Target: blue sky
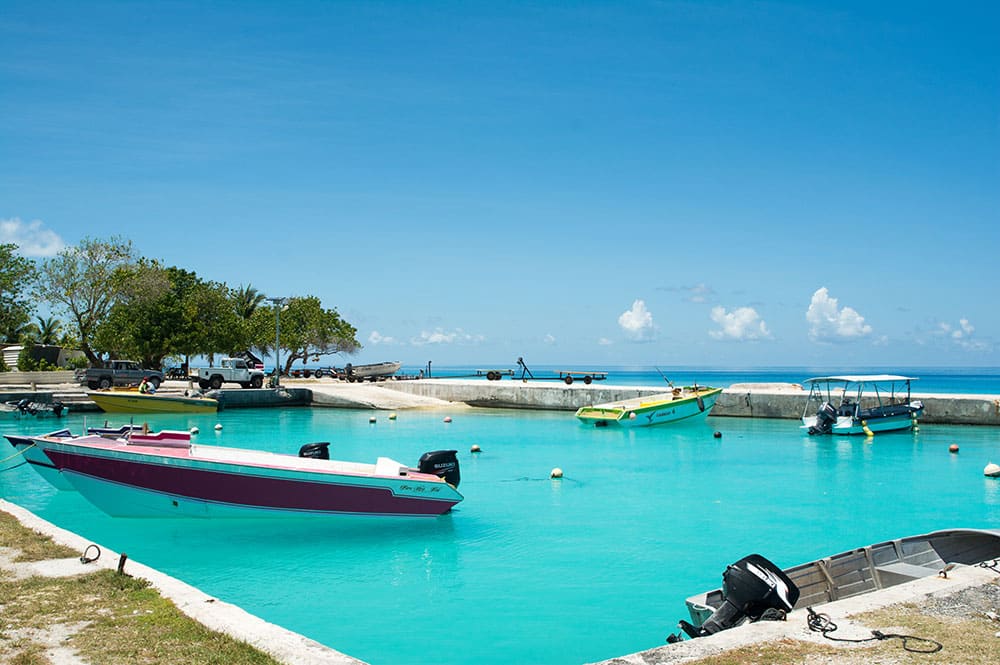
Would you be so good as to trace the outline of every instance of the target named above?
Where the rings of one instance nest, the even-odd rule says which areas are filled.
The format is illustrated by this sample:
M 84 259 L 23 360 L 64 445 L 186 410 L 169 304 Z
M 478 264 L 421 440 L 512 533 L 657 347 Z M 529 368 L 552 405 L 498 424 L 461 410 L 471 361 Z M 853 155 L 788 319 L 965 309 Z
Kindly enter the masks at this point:
M 761 366 L 1000 366 L 1000 260 L 1000 10 L 995 3 L 851 2 L 7 2 L 0 8 L 0 241 L 19 243 L 25 255 L 42 257 L 86 237 L 128 236 L 143 254 L 231 285 L 250 284 L 269 295 L 316 295 L 357 326 L 364 349 L 355 360 L 510 366 L 521 355 L 530 364 Z

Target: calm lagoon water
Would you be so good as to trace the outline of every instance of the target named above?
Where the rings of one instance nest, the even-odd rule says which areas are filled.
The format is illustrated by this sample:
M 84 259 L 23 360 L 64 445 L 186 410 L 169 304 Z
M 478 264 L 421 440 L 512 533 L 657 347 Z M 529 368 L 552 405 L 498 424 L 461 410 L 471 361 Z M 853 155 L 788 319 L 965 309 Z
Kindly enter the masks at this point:
M 200 428 L 199 441 L 293 453 L 306 442 L 328 440 L 334 457 L 366 462 L 382 454 L 413 465 L 424 451 L 453 447 L 460 452 L 464 501 L 447 516 L 426 520 L 359 518 L 215 521 L 116 519 L 105 516 L 74 493 L 54 491 L 25 466 L 0 473 L 0 494 L 57 524 L 157 568 L 266 619 L 376 665 L 542 663 L 558 665 L 591 662 L 660 645 L 683 617 L 685 596 L 719 585 L 724 566 L 753 551 L 785 566 L 879 540 L 956 526 L 1000 528 L 1000 482 L 981 475 L 987 461 L 1000 461 L 1000 429 L 922 425 L 917 433 L 882 434 L 872 439 L 803 436 L 795 421 L 718 418 L 629 431 L 580 425 L 570 413 L 458 410 L 452 413 L 403 411 L 391 422 L 385 412 L 300 409 L 230 411 L 210 416 L 150 416 L 154 428 Z M 51 422 L 4 422 L 5 431 L 36 433 Z M 565 470 L 562 481 L 548 478 L 553 467 Z M 79 430 L 81 415 L 62 420 Z M 947 452 L 952 442 L 961 446 L 958 455 Z M 13 453 L 4 440 L 0 458 Z M 469 453 L 471 444 L 480 444 L 483 453 Z

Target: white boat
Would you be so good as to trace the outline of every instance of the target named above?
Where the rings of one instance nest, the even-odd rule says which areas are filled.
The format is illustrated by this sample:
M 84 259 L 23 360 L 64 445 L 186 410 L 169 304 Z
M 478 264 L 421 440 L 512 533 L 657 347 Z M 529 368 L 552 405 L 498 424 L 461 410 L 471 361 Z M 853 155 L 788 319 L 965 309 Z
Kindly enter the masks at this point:
M 914 377 L 881 374 L 877 375 L 846 375 L 810 378 L 805 382 L 810 385 L 809 395 L 804 408 L 801 427 L 811 434 L 864 434 L 869 436 L 877 432 L 914 428 L 925 407 L 921 401 L 911 399 L 910 388 Z
M 681 621 L 679 627 L 691 638 L 710 635 L 743 623 L 762 619 L 767 612 L 779 611 L 779 616 L 797 609 L 810 608 L 834 601 L 861 595 L 926 577 L 944 575 L 957 566 L 987 565 L 996 568 L 1000 554 L 1000 529 L 951 529 L 882 542 L 844 552 L 782 570 L 760 555 L 752 554 L 730 565 L 723 574 L 723 587 L 688 598 L 686 603 L 692 622 Z M 671 642 L 680 641 L 683 637 L 676 635 L 667 639 Z
M 344 367 L 348 382 L 359 381 L 364 381 L 365 379 L 374 380 L 394 375 L 401 368 L 401 363 L 397 361 L 360 365 L 353 365 L 349 363 Z

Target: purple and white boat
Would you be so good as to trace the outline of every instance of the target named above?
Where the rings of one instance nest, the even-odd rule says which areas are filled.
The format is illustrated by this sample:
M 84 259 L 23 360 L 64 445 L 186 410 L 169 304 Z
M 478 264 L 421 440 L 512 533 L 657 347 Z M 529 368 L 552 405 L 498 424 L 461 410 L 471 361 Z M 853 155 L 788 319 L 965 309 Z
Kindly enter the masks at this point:
M 37 447 L 32 436 L 5 434 L 4 436 L 12 446 L 39 475 L 57 489 L 63 490 L 74 491 L 75 488 L 50 461 L 41 448 Z M 92 427 L 87 430 L 89 434 L 99 435 L 108 438 L 117 438 L 125 435 L 133 431 L 141 431 L 141 427 L 136 425 L 128 425 L 119 427 Z M 47 438 L 69 439 L 74 437 L 69 429 L 62 429 L 43 435 Z
M 457 490 L 460 474 L 456 450 L 425 452 L 416 470 L 382 456 L 374 464 L 329 460 L 328 443 L 307 444 L 295 455 L 191 443 L 189 432 L 163 431 L 152 434 L 133 433 L 113 441 L 97 435 L 78 437 L 41 436 L 32 438 L 64 479 L 101 510 L 114 517 L 279 517 L 313 515 L 435 516 L 447 512 L 464 498 Z

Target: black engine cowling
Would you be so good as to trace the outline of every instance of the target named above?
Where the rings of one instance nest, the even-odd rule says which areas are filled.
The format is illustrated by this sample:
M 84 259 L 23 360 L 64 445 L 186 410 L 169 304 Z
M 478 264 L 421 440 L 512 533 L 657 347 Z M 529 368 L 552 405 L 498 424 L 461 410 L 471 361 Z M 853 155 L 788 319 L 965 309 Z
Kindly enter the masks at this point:
M 829 434 L 837 420 L 837 410 L 828 402 L 824 402 L 817 412 L 816 421 L 816 425 L 810 427 L 807 432 L 811 435 L 820 434 Z
M 457 488 L 460 482 L 460 470 L 456 450 L 440 450 L 425 453 L 420 457 L 418 468 L 420 472 L 436 475 L 445 479 L 448 483 Z
M 791 611 L 799 598 L 800 592 L 798 588 L 780 568 L 760 555 L 752 554 L 730 565 L 723 574 L 722 590 L 724 602 L 699 628 L 685 621 L 680 621 L 680 627 L 692 638 L 709 635 L 737 626 L 745 620 L 757 621 L 769 610 L 778 610 L 784 613 Z
M 330 442 L 317 442 L 304 445 L 300 448 L 298 456 L 305 458 L 312 458 L 330 460 L 329 449 Z

